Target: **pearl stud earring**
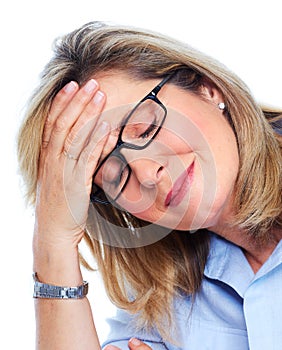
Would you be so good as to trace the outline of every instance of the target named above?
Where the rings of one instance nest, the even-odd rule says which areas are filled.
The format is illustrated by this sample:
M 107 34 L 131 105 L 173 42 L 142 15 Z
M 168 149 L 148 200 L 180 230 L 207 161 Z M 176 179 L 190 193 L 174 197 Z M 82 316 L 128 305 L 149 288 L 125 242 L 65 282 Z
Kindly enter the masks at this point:
M 223 111 L 224 109 L 225 111 L 225 103 L 224 102 L 220 102 L 218 105 L 218 108 Z

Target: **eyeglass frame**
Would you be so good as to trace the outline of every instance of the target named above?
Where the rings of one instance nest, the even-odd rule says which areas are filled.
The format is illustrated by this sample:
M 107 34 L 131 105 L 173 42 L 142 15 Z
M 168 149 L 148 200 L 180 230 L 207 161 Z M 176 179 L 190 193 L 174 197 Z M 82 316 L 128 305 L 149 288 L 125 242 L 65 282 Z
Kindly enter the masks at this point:
M 90 196 L 91 203 L 96 203 L 108 205 L 116 202 L 126 187 L 131 175 L 132 170 L 127 162 L 125 157 L 119 152 L 124 148 L 128 149 L 141 150 L 146 148 L 156 137 L 162 128 L 166 118 L 167 114 L 167 109 L 163 104 L 157 97 L 157 95 L 161 89 L 170 79 L 173 75 L 168 75 L 154 88 L 143 98 L 140 100 L 130 112 L 124 121 L 118 136 L 117 142 L 112 151 L 104 158 L 95 171 L 93 175 L 93 179 L 94 179 L 100 169 L 114 152 L 118 153 L 115 156 L 120 158 L 128 168 L 128 175 L 126 180 L 120 191 L 116 197 L 110 201 L 101 199 L 95 196 L 103 191 L 107 197 L 107 194 L 100 187 L 95 184 L 93 180 L 92 188 Z M 160 105 L 164 111 L 163 119 L 157 130 L 152 137 L 148 142 L 141 146 L 126 142 L 122 141 L 122 135 L 128 121 L 139 106 L 143 103 L 148 99 L 153 101 Z M 92 193 L 94 184 L 98 188 L 93 195 Z

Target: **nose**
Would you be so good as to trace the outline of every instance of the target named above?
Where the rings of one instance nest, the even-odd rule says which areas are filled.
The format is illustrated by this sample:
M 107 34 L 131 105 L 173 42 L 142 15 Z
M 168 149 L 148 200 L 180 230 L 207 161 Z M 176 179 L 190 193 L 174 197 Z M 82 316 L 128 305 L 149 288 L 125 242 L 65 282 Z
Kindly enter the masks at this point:
M 140 183 L 144 186 L 148 188 L 152 188 L 154 187 L 161 181 L 164 174 L 165 168 L 165 159 L 157 159 L 139 158 L 131 161 L 129 164 L 132 170 L 139 182 Z

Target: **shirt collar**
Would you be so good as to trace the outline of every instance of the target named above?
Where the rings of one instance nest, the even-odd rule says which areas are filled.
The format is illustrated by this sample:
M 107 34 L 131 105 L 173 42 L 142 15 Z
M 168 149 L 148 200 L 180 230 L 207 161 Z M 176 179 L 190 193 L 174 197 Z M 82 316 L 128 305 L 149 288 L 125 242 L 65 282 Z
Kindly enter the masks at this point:
M 282 240 L 280 241 L 271 255 L 258 272 L 255 275 L 240 247 L 211 232 L 210 234 L 210 251 L 204 273 L 206 278 L 218 280 L 230 286 L 242 297 L 244 296 L 245 292 L 251 283 L 267 274 L 279 265 L 282 264 Z
M 207 262 L 204 273 L 207 278 L 218 280 L 230 286 L 242 297 L 254 277 L 254 274 L 241 249 L 241 248 L 223 238 L 211 233 L 210 248 L 209 256 Z

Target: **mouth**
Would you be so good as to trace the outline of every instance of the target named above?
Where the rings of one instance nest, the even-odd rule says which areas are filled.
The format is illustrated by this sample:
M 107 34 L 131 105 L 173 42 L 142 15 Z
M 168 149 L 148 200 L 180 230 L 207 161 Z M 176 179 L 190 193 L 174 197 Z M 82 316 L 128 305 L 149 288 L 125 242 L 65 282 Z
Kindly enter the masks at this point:
M 179 176 L 173 185 L 172 189 L 169 192 L 166 197 L 165 202 L 165 206 L 175 207 L 179 205 L 180 204 L 187 193 L 191 185 L 193 180 L 194 170 L 194 162 L 192 162 L 188 168 Z

